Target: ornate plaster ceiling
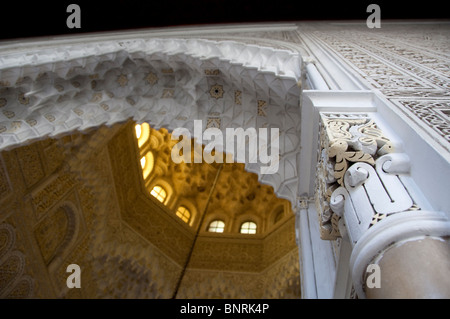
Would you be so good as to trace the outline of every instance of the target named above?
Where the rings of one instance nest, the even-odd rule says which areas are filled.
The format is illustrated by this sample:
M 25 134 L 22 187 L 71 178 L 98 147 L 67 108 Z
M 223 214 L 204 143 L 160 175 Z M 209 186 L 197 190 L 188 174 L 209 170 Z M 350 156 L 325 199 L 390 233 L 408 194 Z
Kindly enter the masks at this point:
M 177 141 L 171 139 L 171 134 L 165 129 L 158 130 L 151 128 L 147 144 L 142 145 L 140 156 L 144 155 L 147 151 L 152 152 L 154 159 L 154 167 L 147 179 L 154 182 L 146 184 L 153 186 L 157 180 L 162 179 L 169 182 L 178 201 L 183 198 L 191 202 L 197 209 L 199 218 L 206 208 L 206 203 L 208 202 L 207 216 L 214 216 L 217 211 L 228 217 L 228 222 L 239 221 L 241 216 L 251 218 L 259 223 L 258 234 L 263 234 L 273 230 L 274 223 L 273 219 L 276 213 L 281 209 L 285 216 L 292 215 L 288 200 L 277 198 L 271 186 L 259 183 L 257 174 L 246 172 L 242 163 L 186 163 L 182 162 L 177 164 L 172 161 L 170 154 L 172 148 Z M 214 180 L 221 165 L 222 169 L 214 186 Z M 237 232 L 237 224 L 232 231 Z M 136 164 L 140 158 L 136 157 Z M 192 153 L 196 149 L 192 147 Z
M 273 187 L 277 195 L 295 202 L 298 177 L 296 158 L 299 151 L 300 121 L 300 107 L 301 59 L 298 53 L 290 51 L 244 44 L 231 41 L 217 41 L 193 39 L 132 39 L 124 41 L 109 41 L 61 45 L 49 48 L 33 49 L 24 54 L 20 52 L 5 53 L 1 56 L 0 81 L 0 148 L 4 149 L 45 136 L 55 136 L 78 130 L 83 130 L 105 124 L 109 126 L 132 118 L 138 122 L 146 121 L 156 128 L 164 127 L 171 131 L 178 127 L 192 128 L 194 119 L 203 120 L 204 126 L 213 125 L 224 131 L 228 127 L 280 128 L 280 168 L 276 174 L 260 175 L 259 180 Z M 246 169 L 259 174 L 260 167 L 258 163 L 253 165 L 246 164 Z
M 154 168 L 148 180 L 165 180 L 173 189 L 171 202 L 163 204 L 151 196 L 144 180 L 140 166 L 140 154 L 135 136 L 134 122 L 128 122 L 109 143 L 108 150 L 114 183 L 120 208 L 120 223 L 133 239 L 133 244 L 122 245 L 120 240 L 111 236 L 119 226 L 109 223 L 105 215 L 105 224 L 95 237 L 96 255 L 99 269 L 105 267 L 104 262 L 108 263 L 109 274 L 104 274 L 106 294 L 120 293 L 112 282 L 110 275 L 115 278 L 129 277 L 144 280 L 150 276 L 158 291 L 155 295 L 165 298 L 169 297 L 192 248 L 192 256 L 186 270 L 186 276 L 181 284 L 179 298 L 211 298 L 219 295 L 234 298 L 265 296 L 280 298 L 278 294 L 293 289 L 289 296 L 294 297 L 299 295 L 298 254 L 295 239 L 294 218 L 288 201 L 276 197 L 270 186 L 258 183 L 256 174 L 245 171 L 242 163 L 225 164 L 211 198 L 207 197 L 213 187 L 212 182 L 220 164 L 201 163 L 189 165 L 174 163 L 166 156 L 172 142 L 166 129 L 151 130 L 149 141 L 155 159 Z M 223 234 L 210 233 L 202 226 L 197 241 L 193 244 L 199 222 L 207 201 L 211 201 L 206 211 L 205 225 L 209 215 L 215 217 L 220 210 L 221 216 L 228 216 L 227 223 L 238 221 L 240 214 L 246 214 L 258 222 L 259 232 L 255 235 L 239 234 L 238 227 L 230 228 Z M 193 225 L 188 225 L 175 215 L 176 208 L 187 199 L 199 210 Z M 278 207 L 284 208 L 284 217 L 277 223 L 271 218 Z M 242 280 L 248 282 L 255 281 L 246 290 Z M 290 275 L 280 275 L 281 269 L 285 269 Z M 118 269 L 110 264 L 119 263 L 122 268 Z
M 178 277 L 193 239 L 195 228 L 190 228 L 169 214 L 174 207 L 163 207 L 150 198 L 139 173 L 139 155 L 133 145 L 133 128 L 129 127 L 127 138 L 108 144 L 116 179 L 117 199 L 120 204 L 120 216 L 112 216 L 110 197 L 115 188 L 105 188 L 106 178 L 95 170 L 103 165 L 100 158 L 89 164 L 92 154 L 107 143 L 118 129 L 114 124 L 129 121 L 146 122 L 166 135 L 177 127 L 184 127 L 192 131 L 194 119 L 202 120 L 205 128 L 212 125 L 223 131 L 228 127 L 280 128 L 280 168 L 276 174 L 259 176 L 242 170 L 260 173 L 259 165 L 226 164 L 209 207 L 214 214 L 219 210 L 237 222 L 240 215 L 251 213 L 260 219 L 260 225 L 268 225 L 278 196 L 295 202 L 298 179 L 297 164 L 300 130 L 301 57 L 296 52 L 234 42 L 187 39 L 130 39 L 126 40 L 51 44 L 32 48 L 25 53 L 18 50 L 5 51 L 0 56 L 0 150 L 6 150 L 48 137 L 78 136 L 64 147 L 70 169 L 93 191 L 97 204 L 89 246 L 89 259 L 93 276 L 103 282 L 98 288 L 103 296 L 112 296 L 116 293 L 128 296 L 142 295 L 136 287 L 154 296 L 168 297 Z M 202 242 L 209 247 L 200 250 L 194 259 L 195 269 L 230 270 L 239 272 L 254 271 L 265 286 L 285 284 L 292 278 L 299 278 L 292 215 L 276 227 L 261 226 L 257 245 L 248 246 L 249 238 L 216 238 Z M 167 145 L 161 144 L 161 152 L 156 155 L 155 172 L 173 183 L 177 196 L 194 199 L 201 212 L 217 166 L 213 165 L 198 167 L 187 165 L 174 166 L 167 159 Z M 289 253 L 289 277 L 277 275 L 284 265 L 276 260 Z M 240 286 L 245 274 L 234 275 L 234 286 Z M 150 280 L 155 283 L 154 292 L 141 285 Z M 209 288 L 210 279 L 196 286 Z M 265 283 L 268 272 L 273 282 Z M 119 173 L 127 162 L 128 170 Z M 220 253 L 227 246 L 224 258 Z M 238 254 L 244 250 L 244 260 Z M 107 265 L 109 273 L 103 272 Z

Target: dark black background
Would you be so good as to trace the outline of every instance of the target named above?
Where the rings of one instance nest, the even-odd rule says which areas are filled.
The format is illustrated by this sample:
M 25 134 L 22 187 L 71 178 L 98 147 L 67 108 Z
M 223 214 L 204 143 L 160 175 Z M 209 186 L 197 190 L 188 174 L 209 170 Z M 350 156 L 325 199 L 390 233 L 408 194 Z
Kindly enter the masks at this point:
M 205 319 L 223 318 L 228 319 L 246 319 L 250 318 L 261 319 L 296 318 L 327 317 L 339 316 L 345 313 L 358 313 L 362 318 L 370 313 L 383 315 L 389 309 L 401 309 L 403 317 L 413 316 L 426 308 L 433 308 L 439 313 L 440 306 L 444 312 L 447 301 L 443 299 L 436 300 L 316 300 L 184 300 L 84 300 L 0 300 L 0 307 L 6 310 L 14 310 L 15 315 L 21 315 L 36 314 L 38 310 L 50 318 L 65 318 L 64 314 L 70 314 L 70 318 L 84 318 L 96 316 L 100 318 L 122 318 L 141 317 L 145 319 L 182 319 L 186 318 Z M 215 311 L 212 316 L 193 314 L 180 314 L 181 306 L 186 306 L 188 302 L 192 305 L 206 305 L 224 308 L 224 303 L 238 304 L 247 303 L 269 303 L 269 310 L 264 313 L 242 314 L 226 314 L 222 311 Z
M 118 0 L 102 1 L 70 0 L 48 1 L 21 1 L 7 0 L 0 3 L 0 39 L 58 35 L 92 32 L 176 26 L 188 26 L 208 24 L 308 21 L 323 20 L 366 20 L 370 13 L 366 12 L 367 6 L 373 2 L 381 6 L 381 19 L 429 19 L 446 19 L 450 16 L 444 5 L 446 1 L 429 0 L 420 2 L 399 0 L 355 0 L 351 1 L 291 0 L 229 0 L 225 1 L 199 0 Z M 81 29 L 69 29 L 66 25 L 66 19 L 71 14 L 66 12 L 67 6 L 72 3 L 80 5 L 81 9 Z

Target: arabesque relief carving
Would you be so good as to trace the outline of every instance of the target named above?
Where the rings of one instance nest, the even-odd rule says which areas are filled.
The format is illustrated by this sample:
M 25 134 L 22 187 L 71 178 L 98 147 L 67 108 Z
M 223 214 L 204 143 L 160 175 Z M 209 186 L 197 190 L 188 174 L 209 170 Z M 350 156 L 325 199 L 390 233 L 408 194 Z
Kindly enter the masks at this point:
M 327 239 L 331 240 L 340 237 L 338 225 L 339 216 L 334 213 L 330 206 L 330 202 L 332 194 L 337 188 L 344 185 L 344 178 L 345 174 L 351 165 L 355 163 L 366 163 L 373 166 L 377 158 L 393 151 L 393 147 L 392 143 L 377 126 L 375 122 L 366 114 L 330 114 L 322 113 L 320 123 L 319 152 L 318 157 L 316 191 L 316 206 L 319 216 L 321 235 L 322 239 Z
M 380 29 L 378 33 L 367 32 L 367 28 L 363 25 L 356 27 L 352 25 L 333 27 L 324 24 L 315 26 L 314 31 L 306 33 L 319 41 L 326 43 L 331 52 L 335 52 L 340 57 L 374 87 L 379 90 L 399 109 L 421 126 L 429 129 L 425 130 L 445 148 L 449 151 L 449 123 L 448 119 L 450 94 L 448 77 L 450 73 L 448 52 L 449 34 L 447 24 L 420 24 L 414 25 L 394 24 Z

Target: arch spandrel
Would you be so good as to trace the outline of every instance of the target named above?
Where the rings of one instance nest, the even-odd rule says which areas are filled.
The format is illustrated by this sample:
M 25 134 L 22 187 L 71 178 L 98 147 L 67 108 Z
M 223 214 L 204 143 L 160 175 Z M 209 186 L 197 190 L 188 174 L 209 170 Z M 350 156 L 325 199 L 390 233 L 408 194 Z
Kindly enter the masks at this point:
M 0 80 L 0 149 L 4 150 L 48 136 L 57 136 L 132 119 L 139 123 L 147 122 L 155 129 L 163 127 L 171 131 L 178 127 L 187 127 L 193 135 L 193 119 L 202 120 L 204 124 L 213 123 L 225 133 L 226 127 L 280 128 L 280 162 L 278 173 L 261 175 L 259 163 L 246 165 L 246 169 L 258 174 L 262 183 L 270 184 L 278 195 L 294 203 L 296 195 L 295 190 L 291 185 L 297 178 L 295 154 L 299 152 L 300 121 L 301 67 L 301 56 L 294 52 L 231 41 L 218 41 L 194 39 L 132 39 L 124 41 L 104 41 L 56 46 L 30 50 L 27 54 L 7 53 L 1 55 Z

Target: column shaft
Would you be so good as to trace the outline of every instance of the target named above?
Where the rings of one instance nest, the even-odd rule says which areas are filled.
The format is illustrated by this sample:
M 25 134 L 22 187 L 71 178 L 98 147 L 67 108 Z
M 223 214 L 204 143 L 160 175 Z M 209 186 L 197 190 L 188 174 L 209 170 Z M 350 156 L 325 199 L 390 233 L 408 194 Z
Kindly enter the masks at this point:
M 450 298 L 450 242 L 449 238 L 444 239 L 440 238 L 426 237 L 415 239 L 397 243 L 382 252 L 374 263 L 378 264 L 381 270 L 380 283 L 380 288 L 365 288 L 367 298 L 428 298 Z

